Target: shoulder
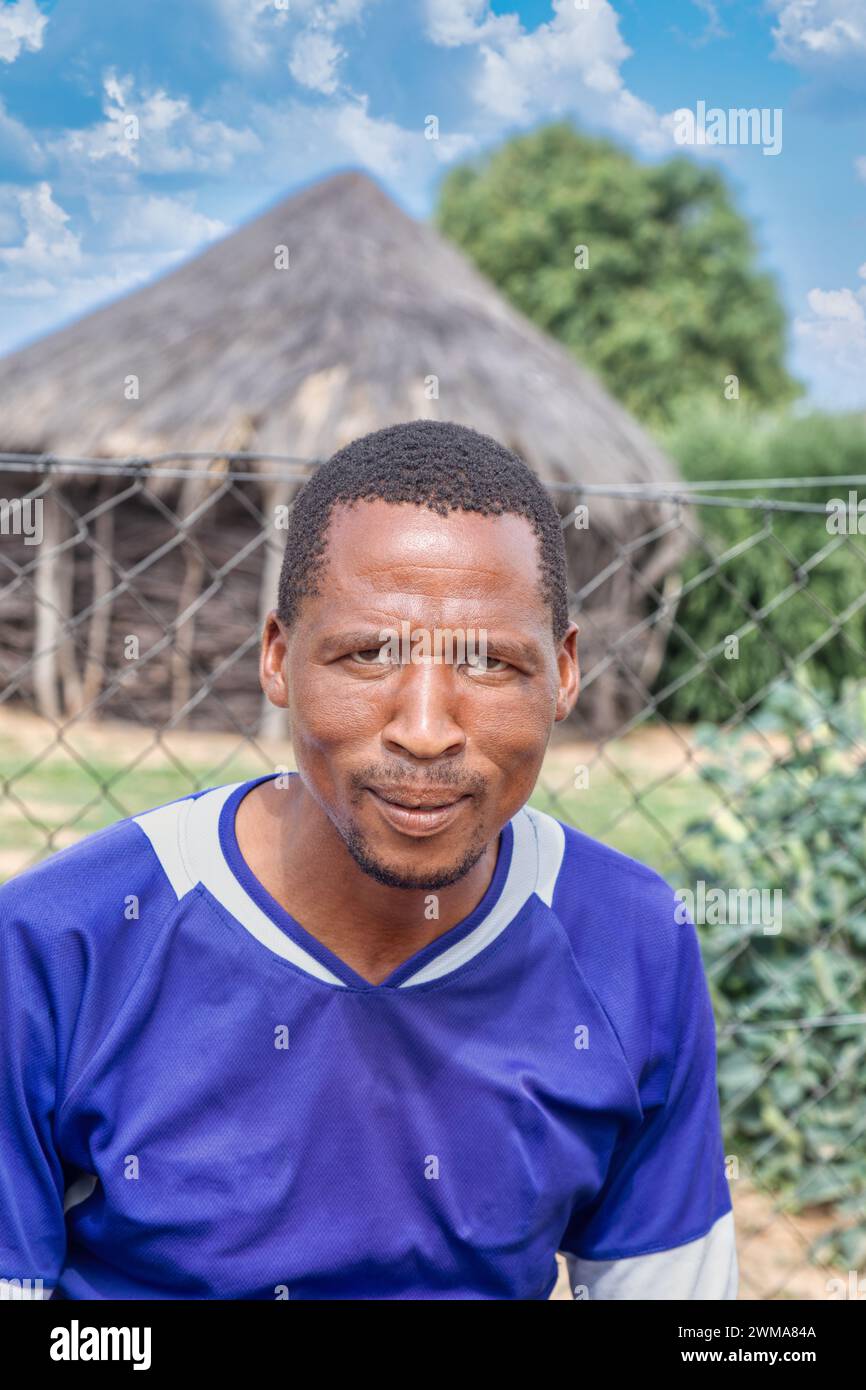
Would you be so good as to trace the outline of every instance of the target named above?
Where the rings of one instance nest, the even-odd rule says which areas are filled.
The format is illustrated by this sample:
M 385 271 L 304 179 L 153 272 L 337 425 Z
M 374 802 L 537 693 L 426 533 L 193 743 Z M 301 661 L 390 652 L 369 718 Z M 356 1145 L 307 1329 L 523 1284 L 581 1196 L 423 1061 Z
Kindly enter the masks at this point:
M 682 911 L 675 889 L 653 868 L 543 812 L 527 807 L 539 842 L 539 883 L 548 890 L 539 893 L 548 903 L 582 957 L 590 957 L 596 949 L 615 942 L 620 950 L 639 954 L 642 959 L 665 959 L 679 951 L 689 933 L 683 933 Z
M 73 845 L 56 852 L 0 885 L 0 924 L 25 917 L 61 931 L 64 925 L 91 923 L 97 927 L 113 920 L 115 909 L 132 894 L 142 894 L 168 902 L 176 899 L 159 858 L 137 818 L 130 816 L 88 835 Z M 157 808 L 155 815 L 168 808 Z
M 548 872 L 553 874 L 548 904 L 568 941 L 575 968 L 600 1000 L 637 1072 L 650 1054 L 672 1056 L 693 1009 L 703 1005 L 706 989 L 698 935 L 674 888 L 654 869 L 550 816 L 534 810 L 529 812 L 548 845 L 561 844 L 559 854 L 551 858 Z
M 134 816 L 128 816 L 55 853 L 0 885 L 0 954 L 9 962 L 12 956 L 22 967 L 27 962 L 47 977 L 66 978 L 71 989 L 75 979 L 123 960 L 132 969 L 141 960 L 165 921 L 174 911 L 180 897 L 151 828 L 154 824 L 166 828 L 179 822 L 181 810 L 200 793 L 191 793 L 177 801 Z
M 80 1076 L 85 1063 L 120 1012 L 132 988 L 159 955 L 160 944 L 169 940 L 180 898 L 139 818 L 127 817 L 54 854 L 0 886 L 0 1010 L 22 1054 L 52 1058 L 61 1092 L 68 1079 Z M 159 816 L 165 807 L 140 817 Z M 192 798 L 187 797 L 174 804 L 177 808 Z

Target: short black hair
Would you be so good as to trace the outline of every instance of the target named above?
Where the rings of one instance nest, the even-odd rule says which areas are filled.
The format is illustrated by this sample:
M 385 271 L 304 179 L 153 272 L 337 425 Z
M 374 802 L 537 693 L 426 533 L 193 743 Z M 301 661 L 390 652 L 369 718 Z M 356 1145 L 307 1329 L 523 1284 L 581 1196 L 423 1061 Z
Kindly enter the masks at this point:
M 491 437 L 456 423 L 420 419 L 372 431 L 348 444 L 323 463 L 299 491 L 292 508 L 279 581 L 277 615 L 287 629 L 295 621 L 302 597 L 317 594 L 316 579 L 324 564 L 327 531 L 334 505 L 366 500 L 421 504 L 445 516 L 454 509 L 486 515 L 512 513 L 528 518 L 539 540 L 541 594 L 551 611 L 554 640 L 559 643 L 569 625 L 566 556 L 560 517 L 546 490 L 529 466 L 517 455 Z

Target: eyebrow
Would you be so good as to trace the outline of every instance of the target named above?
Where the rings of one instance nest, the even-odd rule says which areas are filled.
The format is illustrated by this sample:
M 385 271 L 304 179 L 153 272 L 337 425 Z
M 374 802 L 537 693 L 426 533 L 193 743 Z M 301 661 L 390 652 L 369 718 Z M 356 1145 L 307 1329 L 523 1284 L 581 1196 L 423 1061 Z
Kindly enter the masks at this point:
M 316 643 L 320 655 L 327 656 L 338 655 L 341 651 L 370 649 L 382 643 L 379 634 L 384 626 L 371 624 L 367 627 L 345 630 L 328 634 Z
M 317 644 L 319 655 L 326 658 L 353 651 L 371 649 L 384 643 L 379 635 L 383 629 L 388 629 L 388 625 L 371 625 L 364 628 L 355 628 L 328 634 Z M 529 666 L 537 666 L 541 656 L 537 642 L 503 634 L 497 635 L 488 633 L 488 648 L 497 652 L 504 658 L 510 655 Z M 424 629 L 418 624 L 410 624 L 410 641 L 412 632 Z M 402 635 L 402 628 L 393 628 L 398 638 Z M 462 629 L 477 634 L 479 627 Z M 454 628 L 448 629 L 443 625 L 438 631 L 459 630 Z

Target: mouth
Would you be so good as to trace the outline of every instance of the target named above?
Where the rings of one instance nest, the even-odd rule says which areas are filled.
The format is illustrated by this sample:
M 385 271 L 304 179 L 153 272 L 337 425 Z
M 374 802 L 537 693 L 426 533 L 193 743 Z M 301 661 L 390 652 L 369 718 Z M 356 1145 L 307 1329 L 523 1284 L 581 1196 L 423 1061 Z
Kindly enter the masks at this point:
M 468 795 L 449 795 L 443 792 L 431 791 L 412 793 L 402 789 L 385 793 L 368 786 L 367 790 L 385 820 L 395 828 L 409 834 L 422 835 L 434 833 L 454 821 L 471 799 Z

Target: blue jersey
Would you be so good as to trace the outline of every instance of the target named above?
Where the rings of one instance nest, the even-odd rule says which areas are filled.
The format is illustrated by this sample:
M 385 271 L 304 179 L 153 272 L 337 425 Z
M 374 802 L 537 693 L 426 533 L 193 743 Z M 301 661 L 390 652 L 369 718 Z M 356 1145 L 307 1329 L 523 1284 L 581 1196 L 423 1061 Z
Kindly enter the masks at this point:
M 364 1298 L 546 1299 L 557 1281 L 556 1251 L 566 1252 L 578 1298 L 734 1298 L 737 1263 L 718 1107 L 713 1017 L 695 927 L 677 919 L 675 894 L 654 871 L 527 806 L 503 827 L 493 879 L 474 911 L 373 986 L 317 941 L 267 893 L 240 854 L 235 832 L 236 807 L 258 779 L 189 796 L 91 835 L 0 887 L 0 1275 L 67 1298 L 266 1299 Z

